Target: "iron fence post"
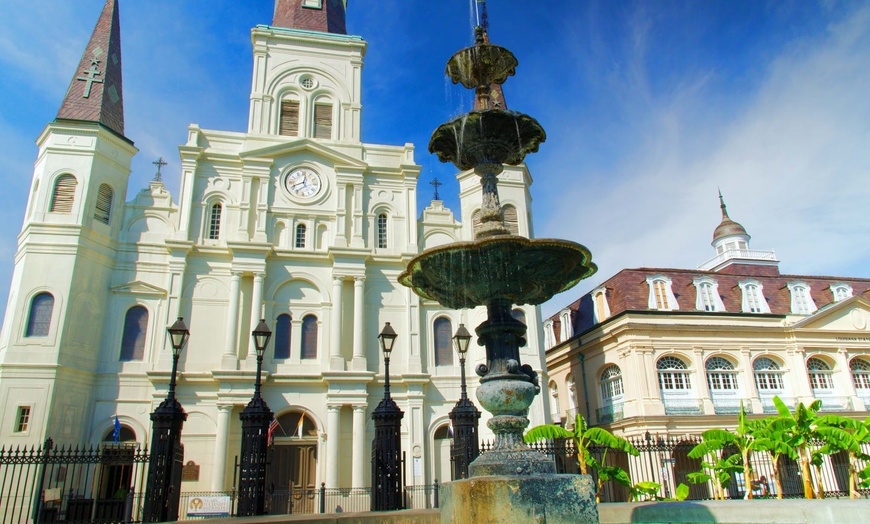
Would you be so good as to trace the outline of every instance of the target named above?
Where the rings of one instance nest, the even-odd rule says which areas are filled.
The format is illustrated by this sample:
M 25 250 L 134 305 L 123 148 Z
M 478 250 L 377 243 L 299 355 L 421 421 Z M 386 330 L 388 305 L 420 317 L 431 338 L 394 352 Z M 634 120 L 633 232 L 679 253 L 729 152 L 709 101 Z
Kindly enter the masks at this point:
M 437 509 L 439 508 L 439 483 L 437 478 L 435 479 L 434 480 L 434 508 Z
M 321 497 L 320 498 L 320 513 L 322 514 L 326 513 L 325 508 L 326 510 L 326 491 L 325 482 L 321 483 L 320 493 Z

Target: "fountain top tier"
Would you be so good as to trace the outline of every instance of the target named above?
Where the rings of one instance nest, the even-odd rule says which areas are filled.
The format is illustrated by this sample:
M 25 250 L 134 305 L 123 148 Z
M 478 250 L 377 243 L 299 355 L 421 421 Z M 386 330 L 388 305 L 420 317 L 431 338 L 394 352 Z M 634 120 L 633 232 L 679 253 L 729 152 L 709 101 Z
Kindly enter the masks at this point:
M 461 83 L 465 87 L 470 89 L 504 83 L 508 76 L 513 76 L 518 62 L 515 56 L 508 49 L 495 45 L 483 43 L 478 44 L 461 50 L 452 56 L 447 64 L 446 73 L 454 83 Z

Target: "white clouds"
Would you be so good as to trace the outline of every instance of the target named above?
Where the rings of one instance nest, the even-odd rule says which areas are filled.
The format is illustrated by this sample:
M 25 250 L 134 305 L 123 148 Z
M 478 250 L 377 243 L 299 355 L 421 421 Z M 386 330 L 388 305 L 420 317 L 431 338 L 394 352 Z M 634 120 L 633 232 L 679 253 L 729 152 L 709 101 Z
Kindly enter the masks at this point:
M 723 188 L 732 218 L 742 223 L 753 237 L 753 247 L 777 250 L 783 272 L 836 274 L 856 267 L 856 262 L 870 258 L 870 222 L 866 210 L 870 187 L 867 183 L 870 168 L 870 76 L 870 8 L 866 8 L 831 26 L 824 36 L 791 41 L 780 54 L 768 62 L 751 90 L 731 94 L 732 113 L 724 119 L 717 107 L 704 107 L 718 79 L 711 75 L 685 78 L 677 82 L 685 87 L 660 96 L 646 112 L 636 114 L 637 126 L 646 132 L 635 150 L 624 150 L 621 160 L 603 182 L 590 189 L 575 183 L 550 210 L 536 208 L 539 233 L 569 238 L 589 245 L 601 270 L 591 281 L 547 305 L 553 311 L 622 268 L 644 266 L 693 267 L 713 255 L 708 243 L 719 218 L 716 197 L 716 186 Z M 640 81 L 627 88 L 644 97 L 648 92 Z M 571 174 L 554 166 L 564 180 Z M 570 159 L 561 154 L 559 160 L 570 166 Z M 870 276 L 867 270 L 854 276 Z

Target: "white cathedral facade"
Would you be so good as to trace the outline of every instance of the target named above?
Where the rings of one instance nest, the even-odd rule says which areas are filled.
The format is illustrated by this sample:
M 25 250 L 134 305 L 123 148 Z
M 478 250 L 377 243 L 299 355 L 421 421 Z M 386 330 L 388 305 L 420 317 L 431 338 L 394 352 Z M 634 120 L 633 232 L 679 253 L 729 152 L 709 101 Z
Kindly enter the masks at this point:
M 392 395 L 404 412 L 401 443 L 406 454 L 406 484 L 425 484 L 450 479 L 448 415 L 460 394 L 460 368 L 449 341 L 461 322 L 472 329 L 485 319 L 485 309 L 453 311 L 419 298 L 396 281 L 408 261 L 423 250 L 449 242 L 474 239 L 473 216 L 480 206 L 480 185 L 473 172 L 459 173 L 461 211 L 459 219 L 438 200 L 419 212 L 417 187 L 420 170 L 413 147 L 361 143 L 361 78 L 367 42 L 344 32 L 344 1 L 277 0 L 273 23 L 252 29 L 254 66 L 247 131 L 208 130 L 191 123 L 185 143 L 179 146 L 181 185 L 172 194 L 158 178 L 125 203 L 135 138 L 124 136 L 118 0 L 107 1 L 57 116 L 40 135 L 30 195 L 18 243 L 10 294 L 0 336 L 0 445 L 34 445 L 51 436 L 56 443 L 94 444 L 111 438 L 115 417 L 123 424 L 122 438 L 147 446 L 151 436 L 150 413 L 167 393 L 172 357 L 165 328 L 182 316 L 192 333 L 179 363 L 178 397 L 188 415 L 182 434 L 186 460 L 200 466 L 199 480 L 183 482 L 183 491 L 229 489 L 241 434 L 239 414 L 253 394 L 256 364 L 251 332 L 262 317 L 274 333 L 263 362 L 263 395 L 280 425 L 274 439 L 273 466 L 297 486 L 368 487 L 373 426 L 370 414 L 383 394 L 384 366 L 376 335 L 388 321 L 399 335 L 390 362 Z M 509 223 L 520 235 L 531 236 L 529 171 L 524 167 L 507 167 L 498 180 Z M 525 305 L 515 311 L 530 327 L 523 357 L 547 382 L 543 366 L 539 308 Z M 533 426 L 549 420 L 546 395 L 538 396 L 530 414 Z M 472 343 L 467 370 L 484 360 L 484 349 Z M 485 412 L 480 424 L 484 439 L 488 434 Z M 470 394 L 478 382 L 469 372 Z

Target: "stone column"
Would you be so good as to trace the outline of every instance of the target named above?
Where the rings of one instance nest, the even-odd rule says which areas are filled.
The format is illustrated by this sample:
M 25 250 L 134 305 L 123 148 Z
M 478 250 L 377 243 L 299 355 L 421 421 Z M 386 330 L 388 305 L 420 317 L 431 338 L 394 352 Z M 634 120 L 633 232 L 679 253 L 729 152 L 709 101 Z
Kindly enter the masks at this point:
M 749 401 L 744 404 L 748 412 L 757 413 L 763 413 L 763 409 L 754 379 L 754 371 L 752 364 L 751 353 L 749 349 L 744 347 L 740 352 L 740 360 L 739 364 L 741 371 L 742 385 L 741 383 L 742 397 Z
M 357 371 L 365 371 L 367 367 L 365 352 L 365 330 L 364 305 L 365 277 L 358 276 L 354 278 L 354 313 L 353 336 L 353 369 Z
M 338 487 L 339 455 L 340 433 L 340 413 L 341 405 L 337 404 L 330 404 L 327 408 L 328 412 L 327 417 L 326 462 L 326 478 L 325 480 L 327 488 L 334 488 Z
M 240 288 L 241 272 L 233 272 L 231 277 L 229 295 L 229 303 L 227 315 L 225 338 L 225 345 L 220 368 L 236 370 L 238 366 L 238 353 L 237 349 L 239 314 Z
M 366 405 L 353 405 L 353 421 L 352 460 L 352 482 L 351 487 L 356 488 L 361 488 L 366 486 L 365 477 L 365 465 L 368 461 L 365 455 L 366 429 Z
M 791 351 L 790 373 L 784 378 L 791 381 L 792 393 L 795 398 L 795 403 L 800 402 L 807 404 L 811 403 L 814 399 L 807 372 L 805 360 L 805 352 L 802 348 L 798 348 Z
M 333 276 L 333 288 L 330 341 L 330 369 L 335 370 L 341 370 L 344 366 L 344 362 L 341 355 L 342 321 L 342 290 L 344 277 L 340 276 Z
M 218 405 L 217 429 L 215 438 L 213 470 L 212 476 L 211 491 L 222 491 L 226 488 L 225 481 L 230 423 L 233 405 Z
M 264 273 L 254 273 L 253 278 L 253 282 L 250 319 L 249 328 L 245 334 L 248 342 L 248 351 L 245 365 L 246 369 L 254 369 L 256 365 L 256 350 L 251 339 L 251 333 L 256 327 L 262 317 L 263 291 Z M 274 330 L 274 324 L 269 328 Z
M 704 414 L 715 414 L 715 407 L 713 404 L 711 395 L 706 378 L 706 371 L 703 350 L 699 348 L 694 348 L 693 351 L 695 362 L 693 368 L 695 372 L 696 379 L 695 390 L 701 403 L 701 408 Z

